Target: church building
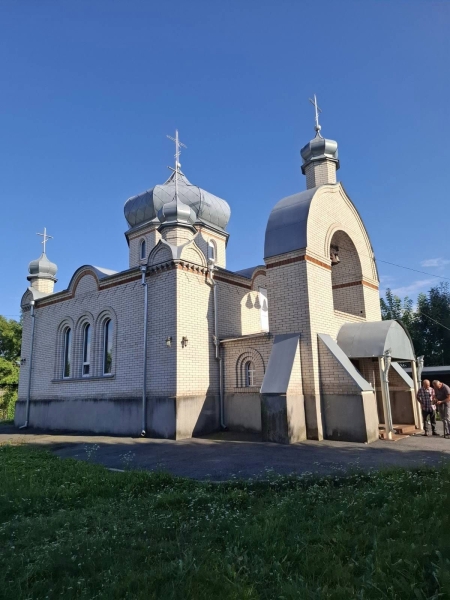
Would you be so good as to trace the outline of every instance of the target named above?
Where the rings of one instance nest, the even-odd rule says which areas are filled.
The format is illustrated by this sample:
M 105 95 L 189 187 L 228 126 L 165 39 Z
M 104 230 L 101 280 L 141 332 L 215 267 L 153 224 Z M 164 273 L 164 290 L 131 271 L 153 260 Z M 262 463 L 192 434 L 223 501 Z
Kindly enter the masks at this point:
M 335 175 L 340 167 L 337 142 L 322 137 L 316 101 L 315 137 L 300 150 L 306 189 L 276 202 L 268 216 L 262 264 L 232 272 L 225 267 L 231 209 L 226 201 L 191 183 L 181 170 L 178 131 L 174 140 L 176 149 L 175 168 L 167 181 L 127 200 L 124 207 L 130 268 L 120 272 L 85 264 L 75 271 L 66 290 L 54 292 L 57 268 L 46 256 L 44 230 L 44 253 L 29 264 L 29 286 L 22 299 L 23 335 L 19 391 L 15 420 L 16 426 L 112 434 L 183 439 L 225 429 L 259 433 L 265 441 L 291 443 L 307 439 L 367 442 L 422 427 L 414 391 L 417 386 L 416 361 L 410 335 L 398 321 L 381 321 L 378 273 L 369 235 L 356 207 Z M 412 365 L 412 379 L 399 364 L 406 362 Z

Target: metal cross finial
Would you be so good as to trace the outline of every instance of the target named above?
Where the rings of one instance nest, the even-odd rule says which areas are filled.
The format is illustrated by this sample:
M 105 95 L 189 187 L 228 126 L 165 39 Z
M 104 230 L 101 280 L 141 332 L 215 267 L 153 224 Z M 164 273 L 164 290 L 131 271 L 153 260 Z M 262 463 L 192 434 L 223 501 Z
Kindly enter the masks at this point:
M 309 100 L 313 105 L 315 108 L 315 129 L 316 133 L 320 133 L 321 127 L 319 123 L 319 115 L 322 111 L 319 107 L 317 101 L 316 95 L 314 93 L 314 99 L 313 101 L 310 97 Z
M 45 226 L 44 228 L 44 233 L 37 233 L 36 235 L 42 236 L 43 237 L 43 241 L 41 242 L 43 245 L 43 252 L 45 255 L 46 249 L 46 243 L 49 239 L 53 239 L 53 236 L 51 236 L 47 235 Z
M 175 139 L 167 134 L 167 138 L 171 140 L 175 143 L 175 169 L 169 167 L 170 170 L 174 171 L 175 175 L 175 193 L 177 199 L 178 197 L 178 176 L 180 173 L 181 163 L 180 165 L 179 159 L 181 152 L 180 147 L 187 148 L 187 146 L 179 141 L 178 130 L 176 130 L 175 135 Z

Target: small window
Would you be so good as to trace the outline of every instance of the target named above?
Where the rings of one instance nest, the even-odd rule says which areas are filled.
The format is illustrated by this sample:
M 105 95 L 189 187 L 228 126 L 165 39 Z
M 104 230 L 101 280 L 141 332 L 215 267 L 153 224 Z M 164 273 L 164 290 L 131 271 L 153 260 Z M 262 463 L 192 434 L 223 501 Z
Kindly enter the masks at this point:
M 251 387 L 255 385 L 254 380 L 255 371 L 253 362 L 249 361 L 245 363 L 245 387 Z
M 214 261 L 215 263 L 216 259 L 216 245 L 214 241 L 213 240 L 209 240 L 208 245 L 208 259 Z
M 146 241 L 144 240 L 142 240 L 140 244 L 140 259 L 142 260 L 146 259 Z
M 104 324 L 104 342 L 103 365 L 103 374 L 112 374 L 113 350 L 113 325 L 111 319 L 108 319 Z
M 83 357 L 82 376 L 84 377 L 89 376 L 90 372 L 90 366 L 91 344 L 91 326 L 88 324 L 86 324 L 83 331 Z
M 71 345 L 72 333 L 70 328 L 67 328 L 64 333 L 64 351 L 63 374 L 63 378 L 70 378 L 71 374 Z

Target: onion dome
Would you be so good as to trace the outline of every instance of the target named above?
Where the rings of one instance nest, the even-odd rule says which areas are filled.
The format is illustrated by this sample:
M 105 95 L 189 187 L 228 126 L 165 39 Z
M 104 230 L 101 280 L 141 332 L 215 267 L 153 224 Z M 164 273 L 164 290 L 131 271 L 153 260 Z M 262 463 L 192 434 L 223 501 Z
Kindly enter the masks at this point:
M 303 160 L 302 169 L 302 173 L 305 174 L 305 167 L 309 164 L 315 161 L 319 161 L 330 160 L 336 163 L 336 170 L 339 169 L 338 149 L 338 145 L 336 141 L 323 138 L 320 133 L 320 126 L 317 126 L 316 131 L 316 136 L 303 147 L 300 152 Z
M 196 215 L 193 209 L 179 199 L 179 195 L 171 201 L 163 205 L 157 213 L 157 217 L 161 224 L 160 228 L 172 225 L 177 225 L 193 227 L 193 225 L 196 221 Z
M 37 278 L 44 279 L 50 279 L 56 281 L 55 276 L 57 272 L 57 265 L 49 260 L 44 251 L 39 258 L 30 262 L 28 267 L 29 275 L 27 278 L 29 280 Z
M 170 220 L 175 218 L 175 212 L 187 220 L 188 225 L 193 217 L 195 223 L 203 223 L 222 230 L 226 228 L 231 212 L 228 203 L 224 200 L 190 183 L 184 175 L 179 172 L 177 184 L 178 190 L 178 205 L 175 200 L 175 173 L 172 174 L 166 182 L 127 200 L 124 207 L 125 217 L 131 229 L 144 223 L 152 221 L 156 223 L 161 222 L 160 217 L 164 218 L 166 223 Z M 184 205 L 192 210 L 193 216 L 189 211 L 189 217 Z M 170 203 L 171 207 L 160 211 L 164 206 Z

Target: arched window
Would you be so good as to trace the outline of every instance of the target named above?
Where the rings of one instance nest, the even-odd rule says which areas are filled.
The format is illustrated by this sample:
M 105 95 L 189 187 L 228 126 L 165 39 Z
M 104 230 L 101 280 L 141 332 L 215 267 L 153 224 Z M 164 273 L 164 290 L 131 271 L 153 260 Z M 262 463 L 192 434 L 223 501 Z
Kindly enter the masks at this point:
M 63 378 L 70 378 L 71 374 L 71 358 L 72 348 L 71 350 L 72 333 L 70 328 L 66 328 L 64 332 L 64 348 L 63 371 Z
M 90 324 L 86 324 L 83 329 L 83 353 L 82 376 L 84 377 L 89 376 L 90 372 L 90 366 L 91 344 L 91 328 Z
M 247 361 L 249 362 L 246 362 L 244 371 L 245 373 L 245 387 L 251 387 L 255 385 L 254 381 L 255 371 L 254 365 L 252 361 Z
M 216 249 L 216 245 L 214 241 L 213 240 L 209 240 L 208 243 L 208 259 L 214 261 L 215 263 L 217 254 Z
M 140 244 L 140 259 L 142 260 L 146 259 L 146 243 L 145 239 L 143 239 Z
M 110 318 L 104 322 L 104 333 L 103 356 L 103 373 L 104 375 L 112 373 L 113 355 L 113 324 Z

